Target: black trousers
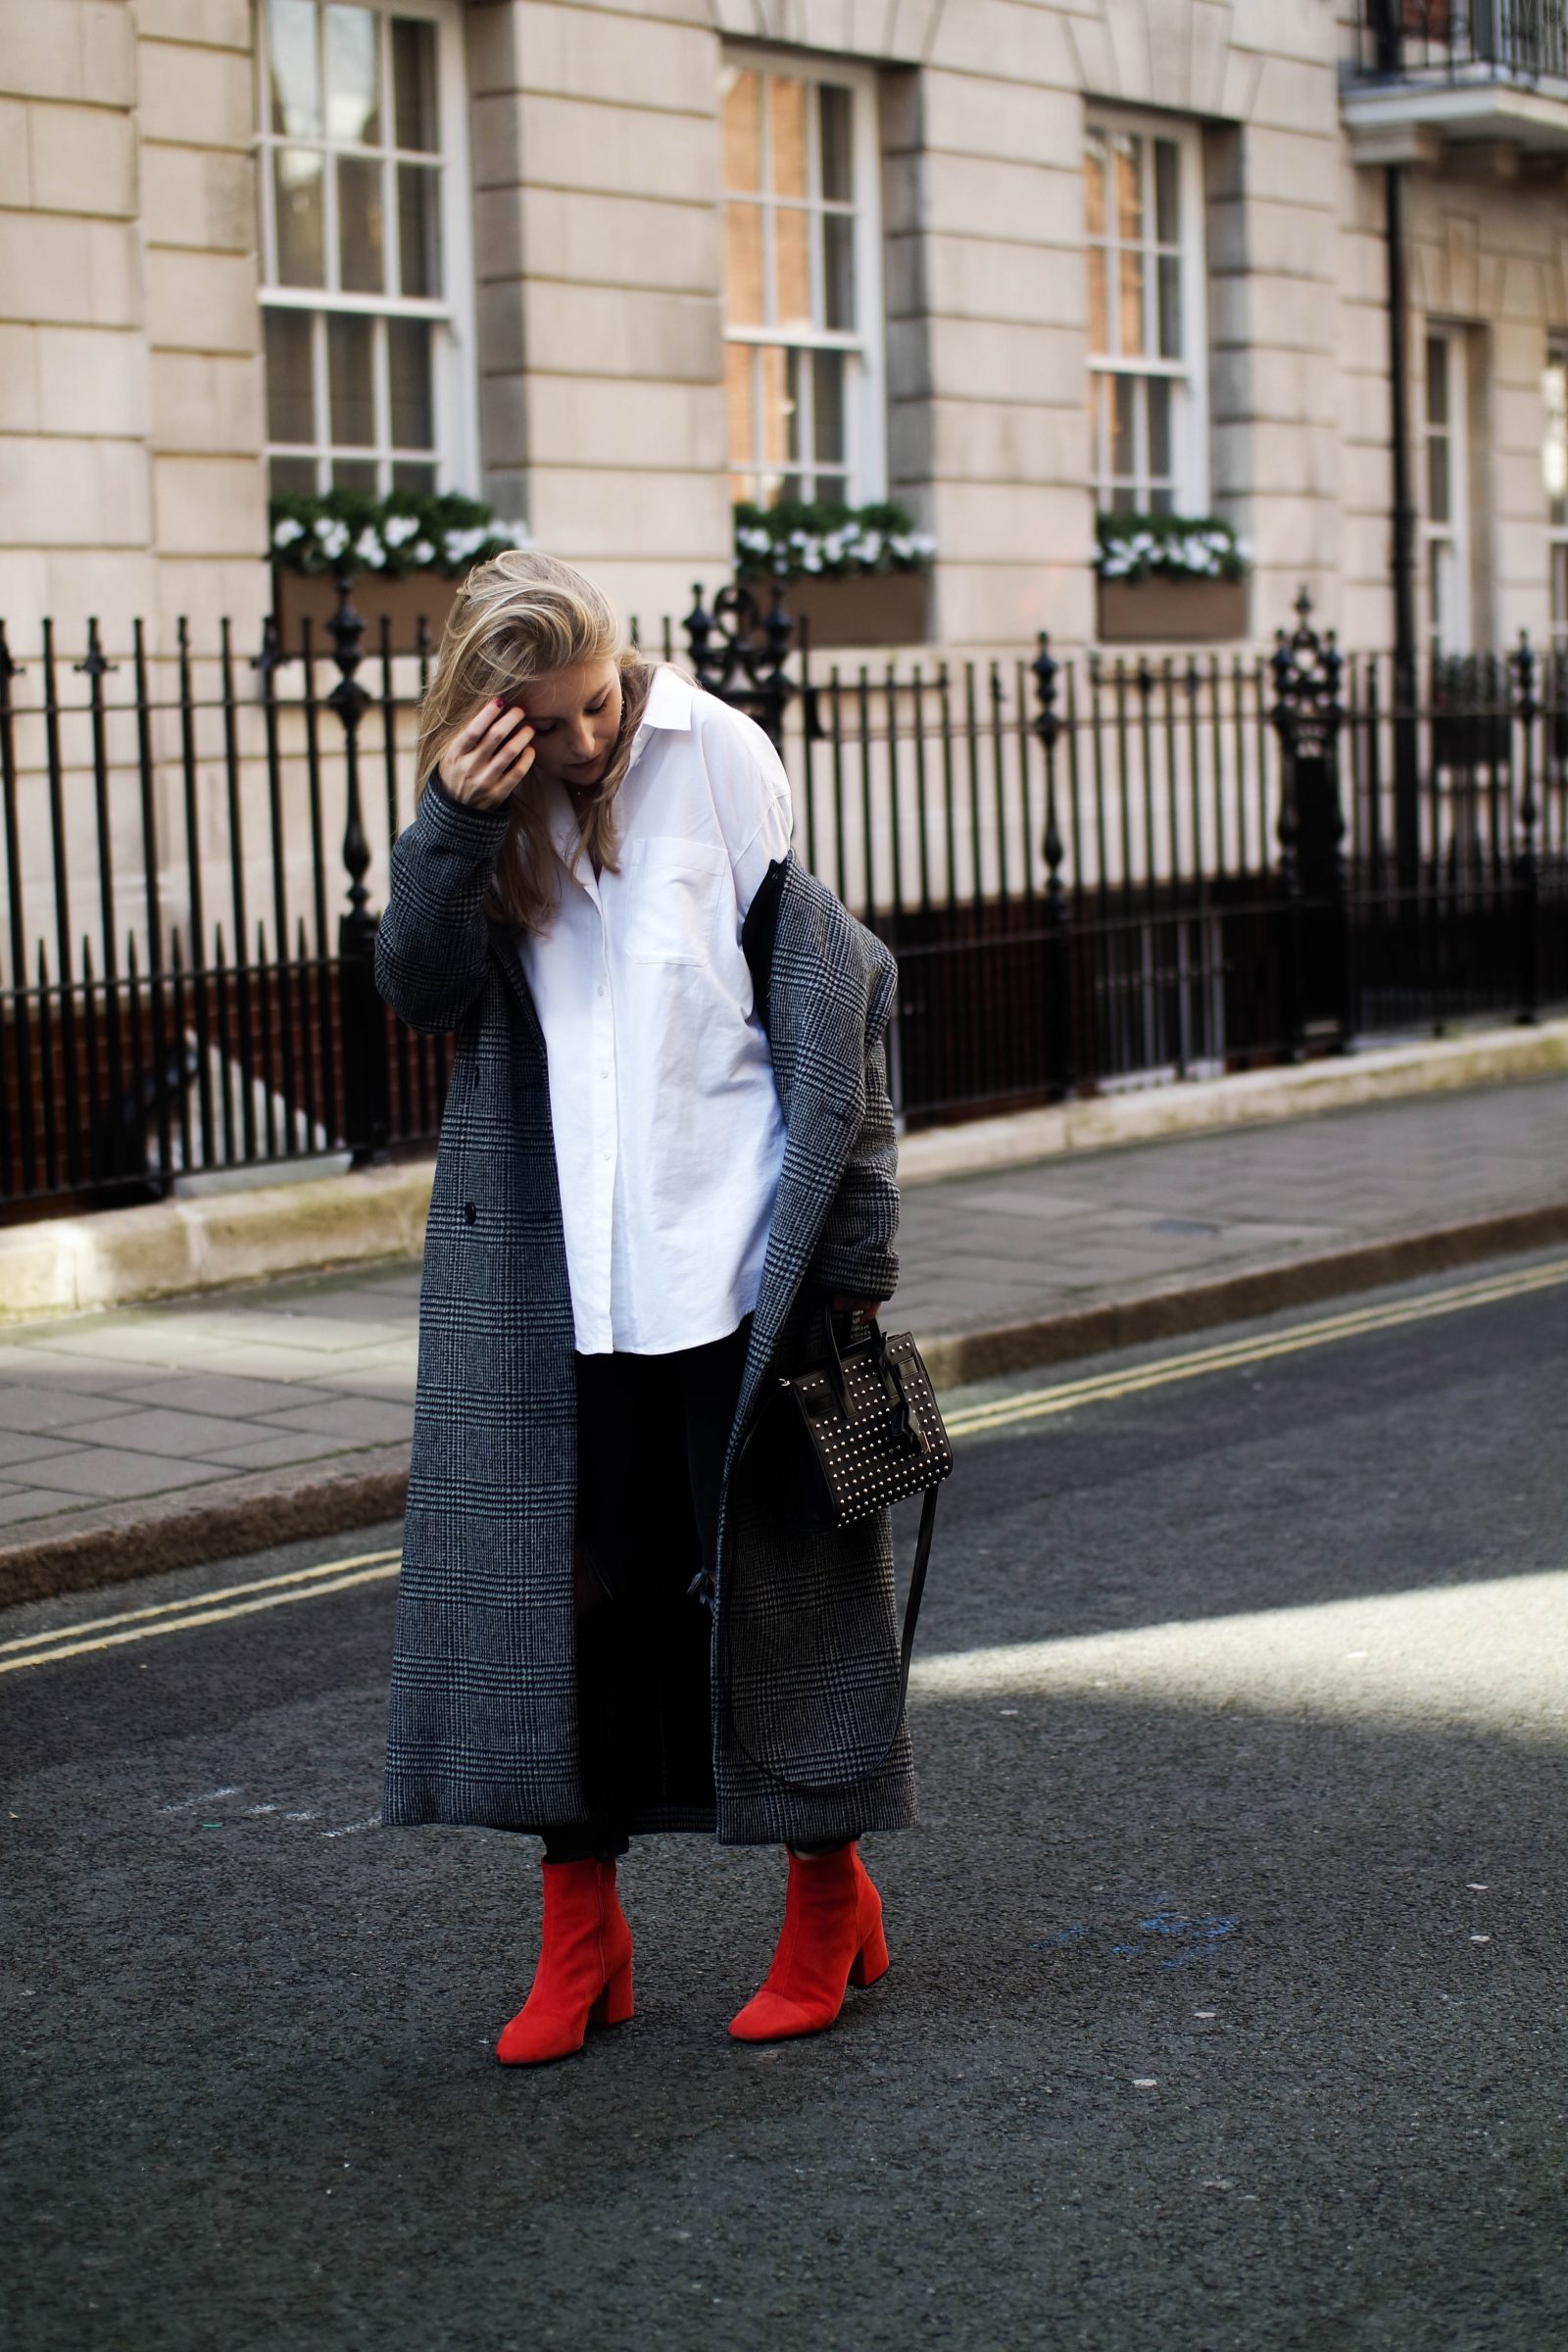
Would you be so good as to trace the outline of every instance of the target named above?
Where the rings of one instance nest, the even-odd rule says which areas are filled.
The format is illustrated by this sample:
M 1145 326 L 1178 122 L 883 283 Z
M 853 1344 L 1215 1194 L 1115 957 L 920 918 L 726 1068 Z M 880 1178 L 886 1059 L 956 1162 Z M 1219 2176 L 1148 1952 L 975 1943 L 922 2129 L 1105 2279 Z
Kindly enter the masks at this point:
M 693 1582 L 716 1573 L 718 1495 L 750 1330 L 749 1318 L 729 1335 L 702 1347 L 655 1356 L 620 1354 L 577 1355 L 578 1435 L 577 1563 L 579 1756 L 589 1811 L 585 1822 L 546 1833 L 545 1859 L 554 1863 L 625 1852 L 628 1822 L 658 1806 L 670 1821 L 710 1827 L 713 1808 L 710 1665 L 710 1617 Z

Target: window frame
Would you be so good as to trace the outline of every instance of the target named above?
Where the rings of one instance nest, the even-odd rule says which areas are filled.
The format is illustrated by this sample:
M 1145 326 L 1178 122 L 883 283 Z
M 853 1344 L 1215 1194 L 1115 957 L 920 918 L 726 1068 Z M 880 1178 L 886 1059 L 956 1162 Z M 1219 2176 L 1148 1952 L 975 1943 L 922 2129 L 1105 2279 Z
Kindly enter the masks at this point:
M 1423 332 L 1421 523 L 1427 590 L 1427 630 L 1429 651 L 1441 660 L 1473 651 L 1472 572 L 1473 549 L 1470 479 L 1469 334 L 1461 323 L 1429 318 Z M 1432 357 L 1434 345 L 1443 349 L 1448 416 L 1441 429 L 1447 451 L 1448 518 L 1438 522 L 1431 513 L 1431 457 L 1434 429 L 1431 417 Z
M 853 330 L 731 324 L 727 273 L 723 291 L 723 344 L 764 349 L 844 351 L 848 354 L 843 502 L 855 506 L 878 502 L 887 496 L 886 344 L 882 245 L 881 164 L 877 77 L 873 69 L 726 40 L 720 50 L 720 69 L 756 73 L 764 77 L 759 191 L 731 190 L 721 174 L 720 205 L 726 235 L 729 204 L 754 202 L 764 215 L 776 208 L 765 186 L 769 112 L 765 99 L 765 77 L 772 75 L 813 85 L 829 84 L 851 92 L 852 220 L 857 327 Z M 738 465 L 729 449 L 726 408 L 726 481 L 749 476 L 754 503 L 769 503 L 758 494 L 769 472 L 816 475 L 815 456 L 795 466 Z M 764 238 L 763 267 L 764 305 L 770 301 L 776 249 Z M 761 423 L 754 388 L 754 437 Z M 819 212 L 821 203 L 809 200 L 804 210 Z M 785 199 L 784 210 L 803 209 Z
M 1207 515 L 1211 498 L 1209 432 L 1209 366 L 1201 124 L 1188 119 L 1130 111 L 1087 101 L 1083 109 L 1080 168 L 1091 130 L 1169 140 L 1177 148 L 1180 222 L 1177 248 L 1182 270 L 1180 312 L 1183 357 L 1168 361 L 1152 352 L 1132 356 L 1095 350 L 1089 342 L 1087 275 L 1091 250 L 1122 250 L 1124 240 L 1090 236 L 1085 217 L 1086 359 L 1089 387 L 1089 477 L 1098 512 L 1110 512 L 1116 486 L 1110 467 L 1109 431 L 1102 465 L 1099 395 L 1101 378 L 1118 375 L 1167 380 L 1173 384 L 1171 491 L 1174 513 L 1190 516 Z M 1146 499 L 1153 493 L 1146 448 L 1135 453 L 1136 488 Z M 1157 282 L 1152 282 L 1145 301 L 1157 317 Z M 1115 316 L 1107 291 L 1106 321 Z M 1148 440 L 1141 424 L 1134 427 L 1140 439 Z M 1135 250 L 1152 251 L 1152 239 Z M 1150 513 L 1147 502 L 1133 512 Z
M 1548 628 L 1554 655 L 1568 658 L 1568 477 L 1560 496 L 1554 499 L 1546 470 L 1546 450 L 1550 433 L 1552 410 L 1546 391 L 1546 378 L 1553 370 L 1561 373 L 1563 392 L 1562 398 L 1564 469 L 1568 476 L 1568 330 L 1548 330 L 1543 372 L 1543 407 L 1545 412 L 1543 434 L 1543 487 L 1546 509 Z
M 333 455 L 350 462 L 351 446 L 318 438 L 313 444 L 274 442 L 266 426 L 266 314 L 285 310 L 312 316 L 312 389 L 314 420 L 329 424 L 327 319 L 334 315 L 428 320 L 432 326 L 431 388 L 435 491 L 471 488 L 476 480 L 479 446 L 471 222 L 471 186 L 466 131 L 466 78 L 462 9 L 456 0 L 355 0 L 379 17 L 417 19 L 434 24 L 437 48 L 438 102 L 434 160 L 444 292 L 434 297 L 347 292 L 332 288 L 278 284 L 275 193 L 272 149 L 311 146 L 328 160 L 322 175 L 323 274 L 336 273 L 337 190 L 333 157 L 364 152 L 355 141 L 332 140 L 323 122 L 320 138 L 305 141 L 271 129 L 268 0 L 253 0 L 256 110 L 253 137 L 259 217 L 259 305 L 263 316 L 264 459 L 270 472 L 273 457 L 313 461 L 318 494 L 330 488 Z M 372 339 L 377 496 L 387 495 L 392 463 L 389 373 L 384 333 Z M 398 236 L 395 205 L 388 208 L 389 239 Z M 374 153 L 398 153 L 390 133 Z M 316 0 L 322 23 L 328 0 Z

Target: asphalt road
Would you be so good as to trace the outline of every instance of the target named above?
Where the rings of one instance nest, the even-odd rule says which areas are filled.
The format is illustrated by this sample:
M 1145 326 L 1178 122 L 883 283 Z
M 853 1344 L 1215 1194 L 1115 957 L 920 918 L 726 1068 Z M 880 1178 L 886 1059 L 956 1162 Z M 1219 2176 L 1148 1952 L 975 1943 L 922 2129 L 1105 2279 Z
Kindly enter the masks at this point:
M 1320 2352 L 1568 2345 L 1563 1839 L 1568 1731 L 1568 1266 L 1549 1283 L 1433 1313 L 1430 1284 L 1302 1347 L 1303 1316 L 1090 1366 L 964 1398 L 970 1427 L 940 1525 L 915 1700 L 923 1825 L 866 1847 L 886 1900 L 894 1971 L 820 2040 L 743 2050 L 723 2031 L 767 1963 L 782 1885 L 779 1858 L 672 1838 L 640 1846 L 622 1872 L 638 1951 L 638 2018 L 557 2069 L 503 2073 L 489 2053 L 532 1968 L 538 1894 L 531 1840 L 374 1826 L 393 1587 L 375 1564 L 289 1586 L 265 1581 L 395 1543 L 393 1529 L 20 1611 L 0 1620 L 5 2122 L 0 2328 L 12 2352 L 520 2352 L 535 2346 L 849 2352 L 909 2344 Z

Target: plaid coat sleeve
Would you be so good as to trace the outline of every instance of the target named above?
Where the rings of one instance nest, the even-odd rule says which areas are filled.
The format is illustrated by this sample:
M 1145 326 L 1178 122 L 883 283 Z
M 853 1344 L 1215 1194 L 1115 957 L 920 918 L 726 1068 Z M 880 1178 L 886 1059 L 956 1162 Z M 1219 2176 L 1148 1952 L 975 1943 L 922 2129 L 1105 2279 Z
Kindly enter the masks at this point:
M 375 968 L 377 987 L 384 1000 L 411 1028 L 429 1034 L 455 1030 L 472 1006 L 484 982 L 490 942 L 483 903 L 510 821 L 508 811 L 485 811 L 453 799 L 433 777 L 421 796 L 414 824 L 400 836 L 392 851 L 390 891 L 377 935 Z
M 853 1298 L 887 1299 L 897 1288 L 899 1261 L 894 1246 L 899 1220 L 896 1126 L 888 1088 L 885 1040 L 897 988 L 897 971 L 889 956 L 879 970 L 867 1017 L 864 1106 L 840 1184 L 826 1215 L 809 1272 L 814 1283 Z

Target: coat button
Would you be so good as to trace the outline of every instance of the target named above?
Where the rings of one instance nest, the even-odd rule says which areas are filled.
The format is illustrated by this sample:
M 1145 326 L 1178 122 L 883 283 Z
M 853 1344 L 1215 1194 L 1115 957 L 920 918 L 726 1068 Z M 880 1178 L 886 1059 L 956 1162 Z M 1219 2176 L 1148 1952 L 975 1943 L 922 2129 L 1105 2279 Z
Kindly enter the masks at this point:
M 475 1223 L 477 1214 L 476 1204 L 470 1200 L 465 1203 L 464 1214 L 466 1223 L 471 1226 Z

